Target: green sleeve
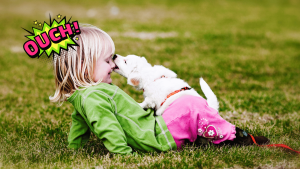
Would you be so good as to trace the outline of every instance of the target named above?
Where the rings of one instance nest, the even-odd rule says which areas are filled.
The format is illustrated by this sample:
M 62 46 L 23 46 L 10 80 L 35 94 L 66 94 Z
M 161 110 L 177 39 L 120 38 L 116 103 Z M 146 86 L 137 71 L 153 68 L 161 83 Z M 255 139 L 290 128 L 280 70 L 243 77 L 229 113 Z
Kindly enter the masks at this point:
M 72 124 L 68 138 L 69 145 L 68 147 L 70 148 L 77 149 L 82 146 L 88 141 L 90 136 L 90 132 L 89 128 L 87 124 L 83 118 L 80 114 L 80 113 L 75 110 L 74 111 L 71 116 L 72 118 Z
M 119 122 L 114 114 L 114 104 L 111 103 L 109 98 L 99 93 L 96 92 L 89 95 L 84 104 L 84 110 L 85 108 L 87 118 L 94 131 L 95 135 L 102 140 L 105 146 L 110 152 L 114 153 L 127 154 L 132 152 L 132 148 L 128 146 L 127 139 L 123 130 Z

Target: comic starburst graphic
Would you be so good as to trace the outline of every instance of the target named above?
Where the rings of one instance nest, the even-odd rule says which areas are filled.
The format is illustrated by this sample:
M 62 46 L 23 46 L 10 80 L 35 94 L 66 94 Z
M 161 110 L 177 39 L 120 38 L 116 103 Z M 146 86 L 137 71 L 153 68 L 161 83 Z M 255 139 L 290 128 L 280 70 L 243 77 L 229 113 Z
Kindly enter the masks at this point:
M 44 43 L 45 43 L 45 41 L 42 37 L 41 34 L 45 32 L 48 36 L 50 30 L 57 27 L 62 26 L 65 28 L 66 24 L 70 24 L 72 28 L 73 27 L 75 27 L 70 23 L 71 17 L 66 23 L 66 17 L 62 18 L 60 22 L 57 22 L 55 19 L 51 20 L 51 16 L 49 16 L 50 18 L 50 24 L 47 24 L 45 21 L 43 24 L 41 23 L 38 24 L 42 26 L 42 29 L 39 29 L 32 27 L 32 32 L 29 31 L 23 28 L 25 30 L 31 35 L 24 36 L 31 40 L 38 44 L 36 40 L 35 39 L 36 36 L 40 36 Z M 73 34 L 69 35 L 67 33 L 67 38 L 57 43 L 54 43 L 51 39 L 50 42 L 51 44 L 49 48 L 44 50 L 39 47 L 39 57 L 45 52 L 48 56 L 49 58 L 54 52 L 57 53 L 59 56 L 61 49 L 67 50 L 69 45 L 70 47 L 74 46 L 78 46 L 78 45 L 73 38 L 75 35 L 75 31 Z M 55 36 L 56 38 L 60 36 L 61 35 L 59 31 L 58 30 L 55 34 Z M 37 21 L 34 21 L 34 23 L 35 25 Z M 58 16 L 61 17 L 60 13 Z

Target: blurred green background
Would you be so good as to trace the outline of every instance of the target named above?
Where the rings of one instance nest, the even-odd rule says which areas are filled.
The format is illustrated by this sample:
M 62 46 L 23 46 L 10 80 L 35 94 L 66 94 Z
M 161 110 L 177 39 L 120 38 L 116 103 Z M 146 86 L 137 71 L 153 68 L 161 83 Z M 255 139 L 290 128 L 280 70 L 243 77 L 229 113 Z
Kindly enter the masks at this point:
M 300 168 L 299 155 L 278 148 L 238 147 L 186 147 L 182 152 L 150 153 L 140 153 L 136 155 L 121 156 L 109 154 L 99 139 L 93 136 L 88 144 L 83 149 L 72 151 L 67 149 L 67 136 L 71 122 L 70 116 L 73 109 L 69 103 L 64 103 L 61 107 L 49 102 L 49 96 L 54 94 L 55 88 L 51 64 L 42 59 L 32 59 L 27 56 L 22 47 L 27 40 L 24 36 L 29 34 L 23 28 L 31 31 L 34 21 L 49 23 L 49 13 L 53 19 L 60 14 L 68 19 L 72 17 L 71 21 L 78 20 L 79 24 L 86 23 L 94 25 L 106 31 L 114 40 L 116 47 L 116 53 L 123 55 L 134 54 L 146 57 L 152 65 L 157 64 L 170 68 L 182 79 L 186 81 L 202 95 L 198 78 L 203 77 L 215 93 L 220 101 L 220 113 L 222 117 L 256 135 L 264 135 L 270 138 L 272 143 L 284 143 L 300 151 L 300 79 L 300 0 L 255 0 L 251 1 L 241 0 L 155 1 L 92 1 L 88 0 L 58 1 L 19 1 L 13 0 L 0 2 L 0 117 L 0 168 L 95 168 L 100 167 L 115 168 L 222 168 L 227 167 L 240 168 L 255 167 L 270 168 L 275 167 Z M 113 82 L 140 103 L 143 99 L 142 92 L 126 84 L 126 79 L 114 73 Z

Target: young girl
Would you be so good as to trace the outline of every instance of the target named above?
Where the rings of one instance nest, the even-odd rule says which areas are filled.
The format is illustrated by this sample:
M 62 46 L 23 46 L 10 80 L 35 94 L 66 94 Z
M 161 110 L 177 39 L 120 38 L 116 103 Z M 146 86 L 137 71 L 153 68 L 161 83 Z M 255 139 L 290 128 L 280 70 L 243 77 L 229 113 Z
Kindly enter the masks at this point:
M 72 118 L 72 124 L 68 138 L 69 146 L 67 147 L 76 149 L 82 146 L 89 140 L 90 134 L 92 132 L 103 141 L 106 148 L 111 152 L 125 154 L 131 153 L 133 149 L 143 151 L 164 151 L 181 149 L 184 144 L 188 142 L 196 142 L 200 143 L 202 139 L 217 144 L 222 143 L 249 145 L 253 143 L 249 135 L 244 131 L 238 128 L 221 118 L 216 111 L 208 106 L 206 101 L 202 98 L 190 96 L 181 97 L 172 103 L 162 116 L 154 116 L 154 111 L 150 109 L 146 111 L 140 107 L 138 103 L 116 86 L 112 84 L 111 74 L 115 65 L 112 59 L 114 55 L 115 49 L 114 43 L 109 35 L 103 31 L 93 26 L 81 27 L 81 34 L 77 36 L 79 45 L 67 51 L 63 51 L 59 56 L 54 56 L 54 68 L 56 88 L 54 96 L 49 98 L 53 102 L 62 102 L 68 100 L 74 107 L 74 111 L 71 116 Z M 260 144 L 266 143 L 270 140 L 264 137 L 256 137 L 256 141 Z

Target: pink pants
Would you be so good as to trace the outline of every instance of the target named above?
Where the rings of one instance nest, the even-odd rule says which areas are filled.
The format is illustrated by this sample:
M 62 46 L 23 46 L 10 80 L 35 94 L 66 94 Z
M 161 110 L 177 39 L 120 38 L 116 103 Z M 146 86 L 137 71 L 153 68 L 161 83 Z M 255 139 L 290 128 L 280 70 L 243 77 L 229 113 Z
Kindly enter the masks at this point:
M 167 126 L 175 141 L 178 149 L 181 149 L 185 142 L 185 141 L 194 142 L 197 138 L 198 135 L 209 139 L 212 143 L 217 144 L 227 140 L 233 140 L 235 137 L 235 125 L 228 122 L 221 117 L 216 110 L 208 106 L 206 100 L 200 97 L 192 96 L 182 96 L 173 102 L 164 112 L 162 116 L 165 121 Z

